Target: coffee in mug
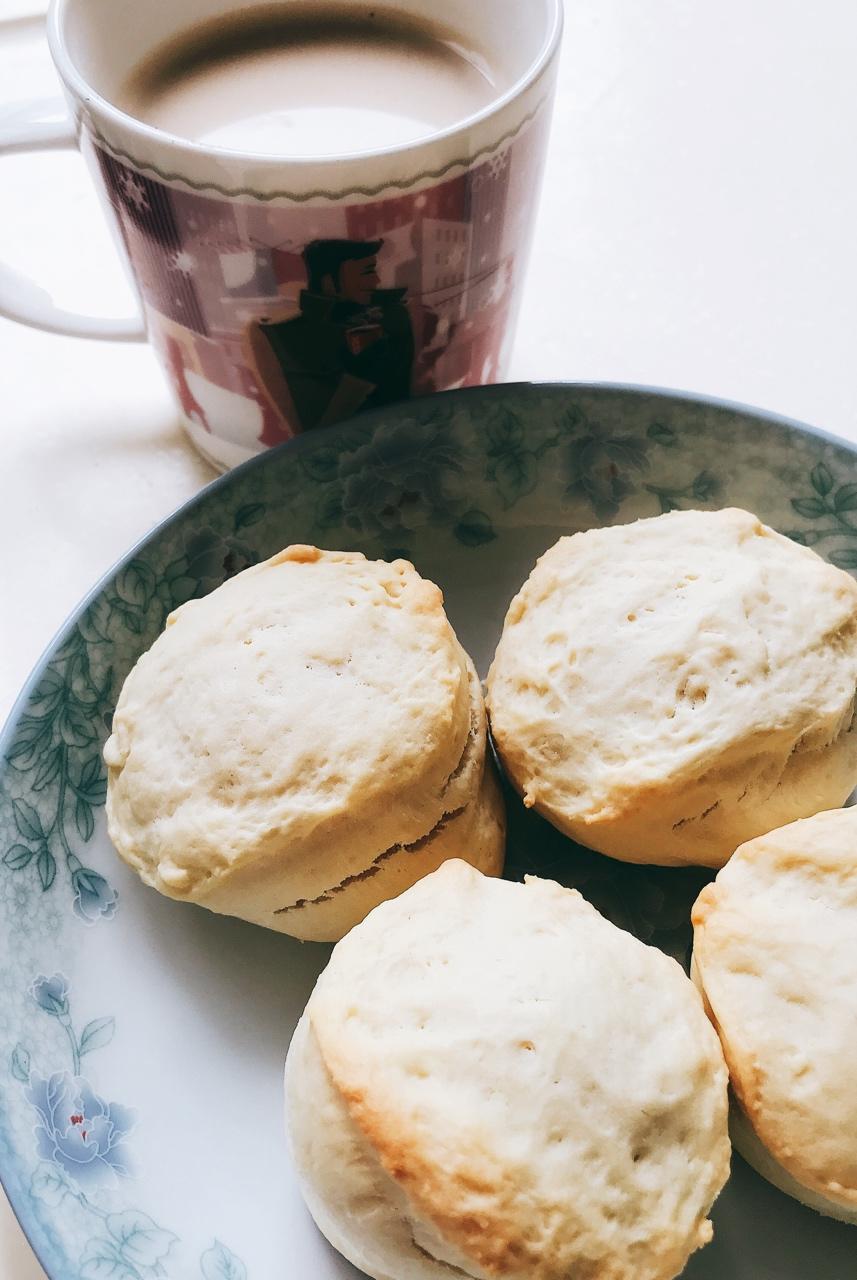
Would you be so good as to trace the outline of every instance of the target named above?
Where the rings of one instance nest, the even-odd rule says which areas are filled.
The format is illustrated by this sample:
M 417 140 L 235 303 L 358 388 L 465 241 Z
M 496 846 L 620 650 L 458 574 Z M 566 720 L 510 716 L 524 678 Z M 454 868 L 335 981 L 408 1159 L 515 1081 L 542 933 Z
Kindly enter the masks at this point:
M 299 4 L 230 14 L 184 32 L 149 55 L 120 86 L 115 103 L 129 114 L 160 129 L 206 145 L 263 155 L 325 156 L 416 142 L 484 108 L 506 84 L 502 68 L 492 69 L 478 51 L 468 48 L 461 34 L 393 11 L 313 8 Z

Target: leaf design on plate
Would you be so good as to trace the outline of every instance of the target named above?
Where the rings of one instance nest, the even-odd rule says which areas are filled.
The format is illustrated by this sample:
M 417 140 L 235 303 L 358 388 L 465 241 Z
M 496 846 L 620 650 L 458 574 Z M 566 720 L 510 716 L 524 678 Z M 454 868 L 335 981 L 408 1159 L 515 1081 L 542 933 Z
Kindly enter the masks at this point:
M 106 779 L 104 775 L 101 757 L 96 754 L 89 758 L 82 766 L 78 782 L 74 785 L 74 789 L 79 798 L 94 807 L 100 807 L 104 802 L 106 795 Z
M 124 1260 L 119 1250 L 110 1239 L 96 1239 L 89 1242 L 82 1256 L 79 1274 L 81 1280 L 140 1280 L 140 1272 Z
M 117 595 L 128 607 L 145 609 L 154 592 L 156 583 L 153 572 L 145 562 L 136 558 L 118 572 L 114 584 L 114 588 Z
M 90 1021 L 84 1028 L 81 1034 L 79 1047 L 80 1057 L 98 1048 L 104 1047 L 112 1040 L 115 1029 L 115 1019 L 111 1016 Z
M 235 512 L 233 525 L 236 532 L 240 529 L 250 527 L 263 519 L 266 511 L 266 506 L 262 503 L 257 502 L 243 505 Z
M 340 451 L 332 446 L 322 446 L 300 455 L 300 466 L 311 479 L 321 482 L 327 482 L 335 479 L 338 471 Z
M 80 797 L 75 804 L 75 824 L 78 832 L 82 840 L 86 842 L 90 839 L 94 831 L 94 820 L 91 806 L 82 799 Z
M 34 840 L 44 839 L 44 832 L 39 814 L 30 804 L 22 800 L 15 800 L 12 806 L 15 824 L 20 834 L 25 837 Z
M 510 508 L 522 497 L 533 491 L 536 487 L 538 475 L 538 463 L 535 453 L 531 451 L 519 450 L 507 454 L 497 460 L 494 470 L 494 478 L 505 507 Z
M 30 1187 L 31 1193 L 37 1198 L 42 1200 L 50 1207 L 55 1208 L 70 1192 L 69 1186 L 61 1172 L 54 1163 L 43 1161 L 38 1165 L 31 1178 Z
M 851 545 L 837 546 L 823 552 L 831 563 L 844 570 L 857 572 L 857 524 L 853 523 L 857 509 L 857 482 L 848 482 L 837 486 L 835 474 L 823 460 L 814 466 L 809 476 L 813 494 L 791 497 L 791 508 L 806 520 L 821 523 L 807 530 L 789 530 L 786 536 L 802 545 L 812 547 L 827 543 L 833 538 L 844 538 L 851 541 Z
M 823 462 L 819 462 L 813 469 L 810 475 L 810 482 L 817 493 L 823 497 L 830 493 L 834 484 L 834 478 L 828 466 Z
M 43 891 L 47 891 L 53 884 L 56 874 L 56 862 L 45 843 L 39 853 L 36 861 L 37 869 L 41 885 Z
M 494 540 L 497 536 L 490 518 L 484 511 L 472 509 L 466 512 L 454 527 L 455 537 L 463 544 L 470 547 L 476 547 Z
M 668 448 L 674 448 L 677 444 L 677 433 L 673 428 L 659 421 L 656 421 L 651 423 L 646 432 L 648 438 L 663 447 Z
M 10 1071 L 14 1078 L 23 1083 L 29 1083 L 31 1061 L 29 1052 L 21 1043 L 17 1044 L 10 1057 Z
M 839 488 L 834 496 L 833 505 L 836 512 L 852 511 L 857 509 L 857 484 L 853 483 L 843 485 Z
M 106 1226 L 111 1236 L 117 1243 L 119 1255 L 123 1262 L 138 1268 L 153 1268 L 166 1256 L 177 1237 L 171 1232 L 161 1229 L 145 1214 L 131 1210 L 122 1213 L 112 1214 L 106 1218 Z
M 14 844 L 6 853 L 3 858 L 4 864 L 13 870 L 20 870 L 27 866 L 35 855 L 33 850 L 21 844 Z
M 690 484 L 680 487 L 667 487 L 648 483 L 643 487 L 658 498 L 661 514 L 684 509 L 681 503 L 686 502 L 692 507 L 699 503 L 709 502 L 720 490 L 720 481 L 711 471 L 703 470 L 696 475 Z
M 546 447 L 556 446 L 558 434 L 540 445 L 538 452 L 529 445 L 523 422 L 517 413 L 504 407 L 485 423 L 484 429 L 487 442 L 486 455 L 488 462 L 485 472 L 486 479 L 494 482 L 505 508 L 510 508 L 521 498 L 535 489 L 538 477 L 538 460 Z
M 792 499 L 791 504 L 796 513 L 808 519 L 814 519 L 825 514 L 827 510 L 827 506 L 821 498 L 813 497 Z
M 223 1244 L 216 1239 L 214 1245 L 201 1256 L 200 1266 L 204 1280 L 247 1280 L 247 1269 L 243 1262 Z
M 100 615 L 103 626 L 91 633 L 82 619 L 57 651 L 49 667 L 42 674 L 5 759 L 16 773 L 22 775 L 30 797 L 12 799 L 12 816 L 21 840 L 3 853 L 2 864 L 12 872 L 34 875 L 43 894 L 51 890 L 63 861 L 68 873 L 76 912 L 90 922 L 114 914 L 118 898 L 104 878 L 84 867 L 74 851 L 73 842 L 87 843 L 95 833 L 95 810 L 104 804 L 107 780 L 98 744 L 104 728 L 106 700 L 112 680 L 112 667 L 98 680 L 93 674 L 87 634 L 95 647 L 110 636 L 109 623 L 116 609 L 97 600 L 85 617 Z M 147 591 L 154 590 L 154 573 L 143 563 L 135 560 L 120 573 L 112 589 L 123 610 L 142 610 L 133 616 L 143 618 Z M 90 883 L 74 879 L 78 870 L 93 878 Z
M 41 762 L 31 785 L 34 792 L 43 790 L 58 777 L 63 763 L 63 752 L 61 744 L 42 755 Z

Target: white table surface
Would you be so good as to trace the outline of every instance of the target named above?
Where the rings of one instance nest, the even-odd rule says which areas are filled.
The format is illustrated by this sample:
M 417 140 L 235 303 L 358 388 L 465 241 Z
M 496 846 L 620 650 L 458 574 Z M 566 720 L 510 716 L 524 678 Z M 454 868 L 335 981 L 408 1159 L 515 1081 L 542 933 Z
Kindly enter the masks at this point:
M 857 185 L 857 7 L 849 0 L 725 0 L 706 5 L 681 0 L 567 0 L 568 20 L 550 157 L 511 377 L 631 381 L 710 393 L 779 411 L 857 440 L 855 357 Z M 154 359 L 146 348 L 58 338 L 0 321 L 0 721 L 41 651 L 80 597 L 125 549 L 214 475 L 184 439 Z M 60 306 L 127 315 L 131 300 L 81 161 L 71 154 L 44 154 L 0 160 L 0 250 L 7 260 L 50 286 Z M 31 97 L 57 93 L 37 10 L 25 0 L 0 0 L 0 116 Z M 0 1194 L 0 1280 L 45 1280 Z

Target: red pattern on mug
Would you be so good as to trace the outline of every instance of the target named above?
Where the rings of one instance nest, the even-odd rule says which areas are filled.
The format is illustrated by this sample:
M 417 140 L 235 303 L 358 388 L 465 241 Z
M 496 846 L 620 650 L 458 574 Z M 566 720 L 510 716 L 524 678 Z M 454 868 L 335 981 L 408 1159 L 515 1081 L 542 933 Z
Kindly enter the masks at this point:
M 501 374 L 510 333 L 513 290 L 522 270 L 528 217 L 544 151 L 545 113 L 541 111 L 514 139 L 471 168 L 415 192 L 392 192 L 377 198 L 314 203 L 222 198 L 149 176 L 99 145 L 93 149 L 145 307 L 149 334 L 161 354 L 186 419 L 198 429 L 226 439 L 248 453 L 366 409 L 435 390 L 495 381 Z

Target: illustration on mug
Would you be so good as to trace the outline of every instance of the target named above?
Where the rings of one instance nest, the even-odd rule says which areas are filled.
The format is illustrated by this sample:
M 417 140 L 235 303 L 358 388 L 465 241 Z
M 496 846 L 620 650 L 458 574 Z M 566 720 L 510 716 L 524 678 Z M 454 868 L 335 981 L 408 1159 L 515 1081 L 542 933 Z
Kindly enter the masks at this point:
M 303 203 L 203 193 L 143 173 L 96 144 L 93 151 L 144 303 L 149 335 L 163 361 L 192 432 L 215 435 L 247 454 L 368 409 L 427 392 L 495 381 L 502 373 L 514 296 L 527 245 L 532 191 L 538 183 L 547 124 L 541 111 L 520 132 L 489 155 L 438 180 L 425 179 L 416 189 Z
M 384 240 L 362 241 L 332 239 L 312 241 L 303 252 L 308 286 L 300 291 L 297 316 L 290 309 L 282 319 L 271 313 L 248 326 L 250 358 L 258 379 L 276 407 L 285 407 L 287 417 L 302 431 L 332 423 L 365 408 L 374 408 L 406 398 L 410 393 L 415 346 L 412 320 L 406 302 L 406 287 L 381 289 L 377 258 Z

